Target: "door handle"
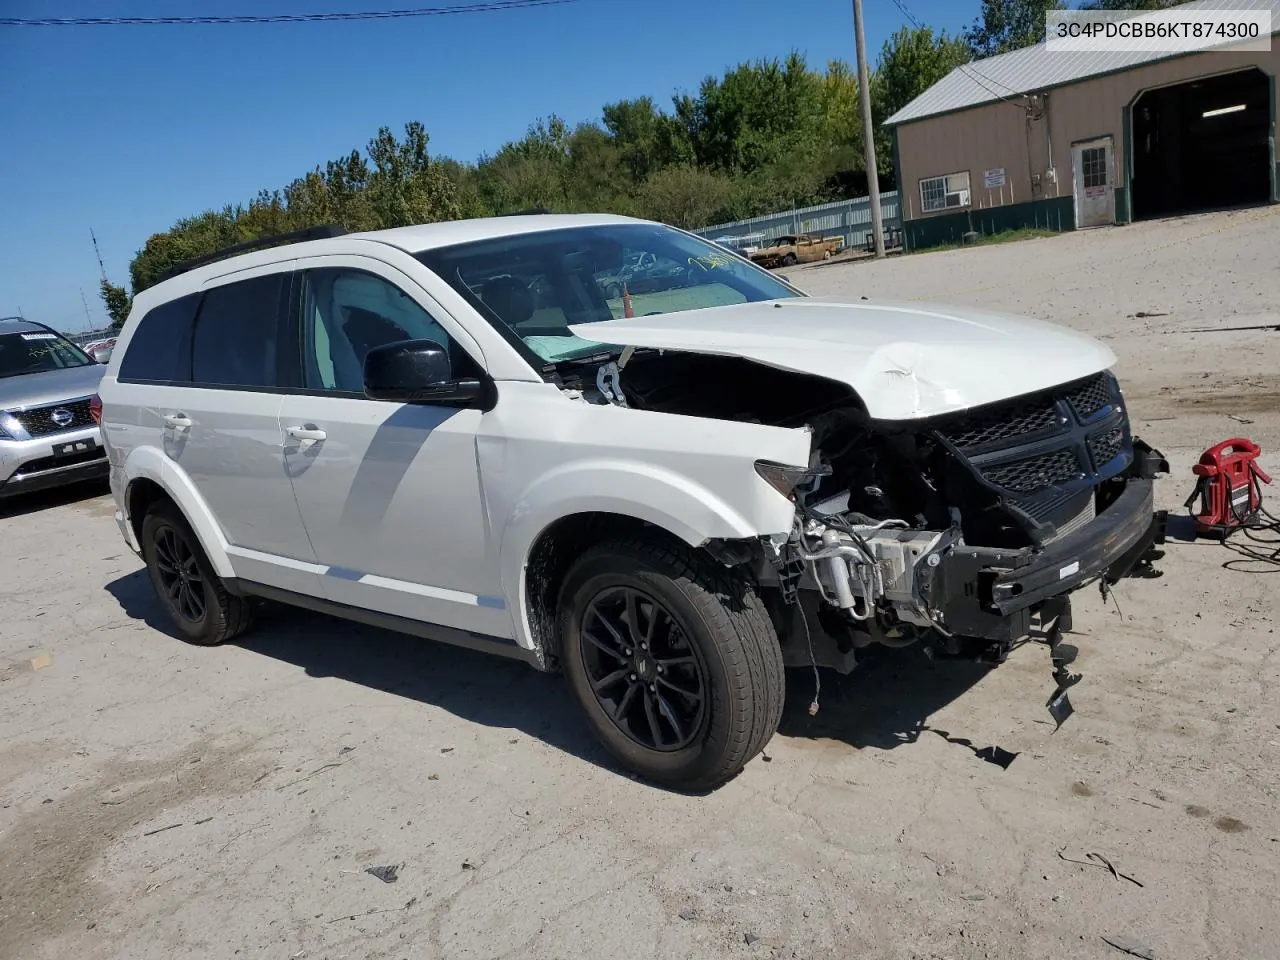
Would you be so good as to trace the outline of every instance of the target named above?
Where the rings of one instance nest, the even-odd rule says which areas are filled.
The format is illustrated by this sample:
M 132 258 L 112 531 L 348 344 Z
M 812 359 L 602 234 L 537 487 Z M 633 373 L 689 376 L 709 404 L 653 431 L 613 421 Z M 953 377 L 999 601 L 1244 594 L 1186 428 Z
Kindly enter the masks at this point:
M 166 426 L 179 430 L 186 430 L 193 426 L 193 421 L 183 413 L 175 413 L 173 414 L 167 414 L 163 416 L 163 421 Z
M 292 439 L 303 441 L 322 441 L 326 439 L 327 435 L 324 430 L 308 426 L 290 426 L 285 428 L 286 435 Z

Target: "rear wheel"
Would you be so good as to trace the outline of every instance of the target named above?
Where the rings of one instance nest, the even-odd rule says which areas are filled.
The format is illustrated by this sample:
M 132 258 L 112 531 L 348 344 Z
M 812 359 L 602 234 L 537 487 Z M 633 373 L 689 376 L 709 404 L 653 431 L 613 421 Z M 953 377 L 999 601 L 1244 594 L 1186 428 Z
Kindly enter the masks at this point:
M 149 576 L 158 598 L 177 629 L 191 643 L 210 646 L 220 644 L 242 633 L 250 625 L 251 609 L 246 599 L 230 595 L 214 571 L 189 525 L 178 509 L 169 502 L 159 502 L 147 512 L 142 525 L 142 549 Z
M 645 539 L 607 542 L 587 550 L 568 573 L 560 596 L 559 617 L 562 661 L 568 681 L 596 736 L 620 762 L 646 779 L 687 790 L 709 790 L 734 777 L 765 745 L 778 728 L 784 693 L 782 657 L 774 628 L 753 585 L 694 549 Z

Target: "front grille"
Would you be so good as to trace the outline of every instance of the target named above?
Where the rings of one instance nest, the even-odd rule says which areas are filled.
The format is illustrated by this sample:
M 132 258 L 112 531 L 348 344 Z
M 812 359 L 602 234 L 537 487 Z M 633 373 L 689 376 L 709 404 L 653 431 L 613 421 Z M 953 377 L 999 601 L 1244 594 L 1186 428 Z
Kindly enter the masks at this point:
M 1062 449 L 1045 454 L 985 468 L 982 472 L 985 479 L 997 486 L 1014 493 L 1025 494 L 1081 478 L 1085 474 L 1073 449 Z
M 90 412 L 88 398 L 64 403 L 39 407 L 12 414 L 30 437 L 35 438 L 91 426 L 94 422 Z M 66 421 L 59 423 L 59 419 Z
M 38 458 L 22 463 L 16 475 L 16 479 L 22 479 L 38 473 L 50 470 L 94 462 L 100 460 L 105 460 L 106 456 L 105 447 L 96 447 L 91 450 L 68 454 Z
M 944 421 L 939 427 L 940 432 L 952 443 L 963 451 L 976 450 L 1006 441 L 1031 437 L 1059 428 L 1064 422 L 1051 396 L 1027 397 Z
M 1124 445 L 1124 431 L 1122 427 L 1117 427 L 1090 437 L 1087 442 L 1094 469 L 1097 470 L 1102 468 L 1122 452 Z
M 1092 418 L 1105 407 L 1112 403 L 1114 399 L 1108 377 L 1104 374 L 1098 374 L 1067 392 L 1067 398 L 1077 418 L 1084 421 Z
M 1107 372 L 1056 388 L 936 420 L 936 431 L 949 441 L 988 484 L 998 489 L 1037 521 L 1059 524 L 1080 511 L 1078 496 L 1123 469 L 1122 459 L 1129 449 L 1129 431 L 1115 381 Z

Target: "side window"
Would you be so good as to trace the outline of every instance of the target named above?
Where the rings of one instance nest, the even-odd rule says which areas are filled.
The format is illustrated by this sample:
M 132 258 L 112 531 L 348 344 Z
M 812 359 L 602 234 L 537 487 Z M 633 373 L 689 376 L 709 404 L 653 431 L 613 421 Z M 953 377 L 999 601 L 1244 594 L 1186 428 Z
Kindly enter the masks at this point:
M 212 288 L 206 291 L 195 325 L 192 354 L 192 381 L 199 384 L 271 388 L 278 386 L 277 357 L 281 293 L 288 275 L 278 273 Z
M 191 377 L 191 356 L 192 326 L 201 298 L 199 294 L 192 294 L 157 306 L 142 317 L 129 341 L 128 348 L 121 360 L 118 377 L 122 381 L 190 382 Z
M 303 272 L 300 303 L 303 383 L 307 389 L 363 394 L 365 356 L 373 347 L 404 340 L 428 339 L 439 343 L 449 354 L 454 378 L 479 375 L 477 366 L 431 315 L 396 285 L 373 274 L 354 269 L 326 268 Z

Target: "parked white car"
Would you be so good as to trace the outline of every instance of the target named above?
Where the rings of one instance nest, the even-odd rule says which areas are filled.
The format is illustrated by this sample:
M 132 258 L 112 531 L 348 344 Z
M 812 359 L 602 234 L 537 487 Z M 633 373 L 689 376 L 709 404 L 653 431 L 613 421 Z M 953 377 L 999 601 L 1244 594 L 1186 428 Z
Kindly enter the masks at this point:
M 112 350 L 116 342 L 116 338 L 108 338 L 101 340 L 95 341 L 85 344 L 82 348 L 92 359 L 101 364 L 105 364 L 109 361 Z
M 178 629 L 194 643 L 218 644 L 248 627 L 253 598 L 269 598 L 562 669 L 594 732 L 624 765 L 652 780 L 689 789 L 711 788 L 734 776 L 773 736 L 783 707 L 783 664 L 852 668 L 858 648 L 921 642 L 938 654 L 1001 657 L 1038 622 L 1063 619 L 1072 590 L 1144 567 L 1160 532 L 1151 494 L 1160 456 L 1132 436 L 1107 346 L 1061 327 L 979 311 L 896 303 L 820 301 L 701 238 L 663 225 L 618 217 L 543 215 L 453 222 L 350 235 L 291 235 L 193 267 L 137 295 L 99 390 L 118 522 Z M 689 285 L 609 300 L 601 284 L 636 254 L 694 271 Z

